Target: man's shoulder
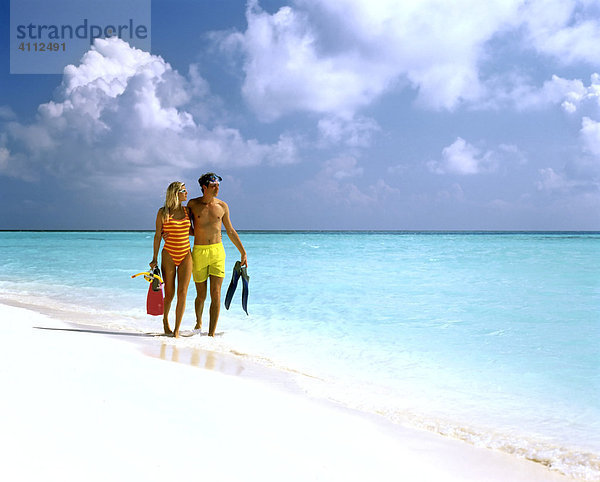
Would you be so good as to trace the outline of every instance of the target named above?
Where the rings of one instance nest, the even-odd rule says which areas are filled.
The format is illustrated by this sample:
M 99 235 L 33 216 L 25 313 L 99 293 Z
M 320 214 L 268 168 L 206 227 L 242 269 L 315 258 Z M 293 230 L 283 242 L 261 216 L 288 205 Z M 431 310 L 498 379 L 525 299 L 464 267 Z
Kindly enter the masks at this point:
M 220 199 L 216 198 L 215 199 L 215 200 L 219 206 L 220 206 L 224 209 L 228 209 L 228 206 L 226 202 Z
M 190 207 L 196 204 L 200 201 L 201 198 L 199 197 L 195 198 L 193 198 L 188 201 L 187 206 Z

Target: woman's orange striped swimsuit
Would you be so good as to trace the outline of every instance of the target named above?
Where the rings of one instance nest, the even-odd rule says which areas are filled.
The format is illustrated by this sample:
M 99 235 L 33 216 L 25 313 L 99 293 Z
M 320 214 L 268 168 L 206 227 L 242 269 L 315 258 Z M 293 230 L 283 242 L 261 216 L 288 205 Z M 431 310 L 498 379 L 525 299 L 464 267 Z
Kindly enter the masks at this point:
M 164 233 L 168 233 L 168 237 L 165 241 L 164 248 L 169 254 L 173 260 L 176 267 L 180 265 L 190 251 L 190 247 L 189 236 L 191 223 L 188 214 L 187 208 L 184 208 L 185 216 L 183 219 L 177 220 L 173 219 L 171 215 L 168 216 L 167 221 L 163 223 L 162 229 Z

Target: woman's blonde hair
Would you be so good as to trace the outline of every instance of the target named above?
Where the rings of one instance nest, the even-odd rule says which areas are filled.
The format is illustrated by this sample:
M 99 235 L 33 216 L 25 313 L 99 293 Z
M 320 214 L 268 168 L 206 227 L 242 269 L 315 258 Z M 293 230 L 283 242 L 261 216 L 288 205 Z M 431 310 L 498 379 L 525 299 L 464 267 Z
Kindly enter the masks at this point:
M 181 205 L 178 195 L 185 183 L 179 182 L 172 182 L 168 187 L 166 192 L 166 196 L 165 203 L 162 209 L 162 215 L 163 221 L 166 221 L 169 215 L 179 208 Z

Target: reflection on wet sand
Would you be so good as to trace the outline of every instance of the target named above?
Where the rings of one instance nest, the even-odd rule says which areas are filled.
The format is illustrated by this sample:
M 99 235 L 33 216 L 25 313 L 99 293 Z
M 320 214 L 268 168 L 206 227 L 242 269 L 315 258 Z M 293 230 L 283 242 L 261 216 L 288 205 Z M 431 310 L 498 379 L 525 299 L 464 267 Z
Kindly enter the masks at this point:
M 193 366 L 217 371 L 231 375 L 240 375 L 245 369 L 243 363 L 235 357 L 191 347 L 179 347 L 175 345 L 163 343 L 158 347 L 148 347 L 145 351 L 150 355 L 164 360 L 187 364 Z
M 298 384 L 297 378 L 307 377 L 314 380 L 313 376 L 292 370 L 279 369 L 262 365 L 249 359 L 248 355 L 233 350 L 229 353 L 222 353 L 190 346 L 179 346 L 175 343 L 169 342 L 159 344 L 144 344 L 143 352 L 147 355 L 164 360 L 185 364 L 196 367 L 216 371 L 228 375 L 248 377 L 282 388 L 300 393 L 305 392 Z

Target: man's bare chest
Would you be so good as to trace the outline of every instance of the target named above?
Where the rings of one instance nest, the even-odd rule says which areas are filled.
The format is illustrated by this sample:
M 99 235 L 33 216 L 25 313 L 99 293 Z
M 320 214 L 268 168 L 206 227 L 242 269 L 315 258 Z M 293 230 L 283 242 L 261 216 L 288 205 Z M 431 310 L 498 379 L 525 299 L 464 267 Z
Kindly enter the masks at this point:
M 194 219 L 198 224 L 203 225 L 209 225 L 219 223 L 223 217 L 224 211 L 220 205 L 214 204 L 206 204 L 198 203 L 193 210 Z

